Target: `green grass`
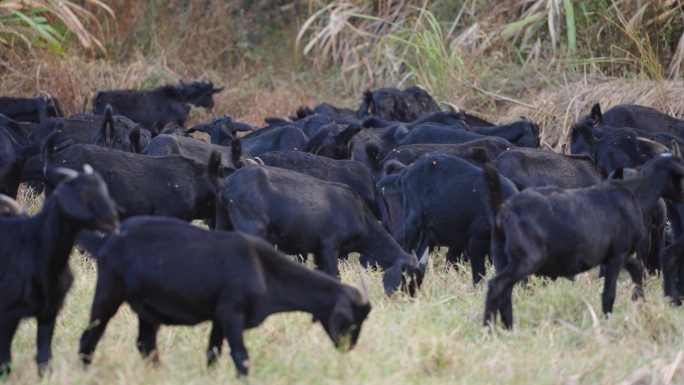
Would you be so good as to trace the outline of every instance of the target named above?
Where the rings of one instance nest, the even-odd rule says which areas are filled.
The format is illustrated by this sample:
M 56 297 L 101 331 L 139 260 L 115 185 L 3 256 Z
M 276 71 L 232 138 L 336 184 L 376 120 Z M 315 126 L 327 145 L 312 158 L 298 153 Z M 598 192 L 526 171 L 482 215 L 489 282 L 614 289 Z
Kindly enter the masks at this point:
M 650 278 L 645 281 L 646 302 L 634 303 L 630 300 L 631 284 L 626 273 L 620 277 L 613 317 L 606 319 L 600 316 L 602 283 L 595 270 L 578 276 L 575 282 L 561 279 L 554 282 L 533 278 L 527 288 L 514 289 L 514 330 L 487 332 L 481 326 L 486 286 L 472 287 L 468 266 L 458 270 L 445 267 L 443 255 L 433 255 L 424 287 L 415 299 L 400 295 L 388 299 L 381 290 L 381 273 L 367 272 L 372 310 L 364 325 L 357 347 L 347 354 L 336 351 L 320 324 L 312 324 L 310 315 L 301 312 L 270 316 L 261 326 L 245 333 L 245 339 L 251 358 L 251 374 L 248 380 L 237 380 L 232 361 L 226 351 L 213 369 L 204 366 L 204 355 L 210 324 L 204 323 L 194 327 L 162 327 L 157 337 L 162 365 L 154 367 L 145 363 L 136 351 L 137 321 L 135 314 L 125 304 L 110 322 L 89 369 L 83 370 L 77 358 L 78 340 L 87 324 L 96 281 L 96 263 L 74 251 L 71 262 L 76 279 L 58 319 L 53 342 L 52 374 L 43 383 L 66 384 L 204 384 L 209 383 L 296 384 L 413 384 L 418 383 L 539 384 L 574 383 L 613 384 L 624 380 L 663 383 L 684 381 L 684 371 L 678 366 L 683 342 L 684 312 L 668 305 L 661 295 L 661 279 Z M 38 382 L 35 362 L 35 320 L 24 320 L 13 340 L 14 369 L 8 383 L 25 384 Z M 354 258 L 351 263 L 341 262 L 342 279 L 346 282 L 359 282 Z

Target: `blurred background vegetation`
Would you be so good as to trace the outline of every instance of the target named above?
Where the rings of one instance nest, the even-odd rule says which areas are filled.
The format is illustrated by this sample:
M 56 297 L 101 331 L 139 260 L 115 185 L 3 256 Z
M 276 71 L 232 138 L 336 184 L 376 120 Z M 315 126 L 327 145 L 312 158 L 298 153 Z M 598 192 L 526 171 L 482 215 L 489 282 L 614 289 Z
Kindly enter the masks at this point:
M 684 69 L 684 32 L 681 0 L 273 0 L 109 0 L 0 0 L 0 93 L 7 95 L 58 93 L 71 113 L 88 110 L 90 94 L 100 88 L 150 88 L 182 78 L 202 78 L 230 86 L 223 104 L 229 113 L 255 120 L 269 113 L 284 115 L 301 103 L 315 104 L 324 100 L 355 108 L 364 89 L 385 86 L 403 87 L 413 85 L 424 87 L 439 100 L 448 100 L 492 119 L 519 113 L 532 116 L 548 129 L 565 128 L 570 116 L 584 111 L 599 96 L 615 99 L 615 92 L 629 92 L 628 102 L 640 102 L 674 113 L 684 109 L 678 90 Z M 284 107 L 268 98 L 273 94 L 284 96 L 291 105 Z

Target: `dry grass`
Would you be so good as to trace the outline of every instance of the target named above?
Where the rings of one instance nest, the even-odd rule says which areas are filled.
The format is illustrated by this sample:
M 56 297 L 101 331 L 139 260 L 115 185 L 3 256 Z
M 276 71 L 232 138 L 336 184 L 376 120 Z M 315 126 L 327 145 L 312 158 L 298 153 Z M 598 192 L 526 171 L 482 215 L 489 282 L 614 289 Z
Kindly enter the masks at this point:
M 529 104 L 534 105 L 534 109 L 515 104 L 509 104 L 507 108 L 502 110 L 503 115 L 511 117 L 523 115 L 530 117 L 544 128 L 542 139 L 557 149 L 565 142 L 571 126 L 580 118 L 589 113 L 593 103 L 600 103 L 603 111 L 607 111 L 610 107 L 620 104 L 636 104 L 651 107 L 677 117 L 684 111 L 684 82 L 680 80 L 674 81 L 665 80 L 661 83 L 653 81 L 638 81 L 623 79 L 588 79 L 545 89 L 535 92 L 526 99 Z

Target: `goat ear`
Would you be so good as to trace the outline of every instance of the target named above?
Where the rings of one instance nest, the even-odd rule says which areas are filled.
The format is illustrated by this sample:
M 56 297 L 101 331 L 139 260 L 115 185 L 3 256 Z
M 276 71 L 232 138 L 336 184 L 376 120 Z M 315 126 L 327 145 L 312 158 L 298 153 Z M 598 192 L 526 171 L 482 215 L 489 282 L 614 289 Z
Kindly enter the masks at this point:
M 601 104 L 598 103 L 594 104 L 591 110 L 591 115 L 590 113 L 591 118 L 595 120 L 596 121 L 598 125 L 603 125 L 603 118 L 601 110 L 600 105 Z
M 609 174 L 608 179 L 612 180 L 623 179 L 624 179 L 624 169 L 623 167 L 619 167 Z
M 402 271 L 400 263 L 396 263 L 386 270 L 383 279 L 383 284 L 386 294 L 389 296 L 393 295 L 396 290 L 402 283 Z

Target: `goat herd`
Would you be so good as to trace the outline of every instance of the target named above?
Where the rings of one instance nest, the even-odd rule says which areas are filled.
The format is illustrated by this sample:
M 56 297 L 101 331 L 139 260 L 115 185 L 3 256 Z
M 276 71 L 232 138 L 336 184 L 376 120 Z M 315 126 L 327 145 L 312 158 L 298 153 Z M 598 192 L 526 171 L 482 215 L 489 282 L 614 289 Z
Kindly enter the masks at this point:
M 238 373 L 248 374 L 249 360 L 242 336 L 245 329 L 256 327 L 270 314 L 287 311 L 311 312 L 337 347 L 352 349 L 371 307 L 363 278 L 360 287 L 340 283 L 337 263 L 357 251 L 364 266 L 383 269 L 383 287 L 388 296 L 398 289 L 414 295 L 424 279 L 429 249 L 447 245 L 449 262 L 470 260 L 474 284 L 485 276 L 486 256 L 491 256 L 496 274 L 489 282 L 484 315 L 485 326 L 494 323 L 499 313 L 506 329 L 512 327 L 511 288 L 530 274 L 568 278 L 599 265 L 604 271 L 603 313 L 612 312 L 618 274 L 625 266 L 635 284 L 634 298 L 644 297 L 641 287 L 644 272 L 662 272 L 665 295 L 678 305 L 684 289 L 684 203 L 684 167 L 679 148 L 684 142 L 684 122 L 647 107 L 621 104 L 602 114 L 598 104 L 573 127 L 569 139 L 571 156 L 540 148 L 540 128 L 528 118 L 498 127 L 450 105 L 445 112 L 420 88 L 367 90 L 357 112 L 326 104 L 301 108 L 290 119 L 266 118 L 267 126 L 258 129 L 225 116 L 183 130 L 189 104 L 213 108 L 212 95 L 222 90 L 204 81 L 146 91 L 105 91 L 95 94 L 93 113 L 63 117 L 57 99 L 0 98 L 0 234 L 0 376 L 10 374 L 10 344 L 21 318 L 36 317 L 39 374 L 48 369 L 55 320 L 73 279 L 67 261 L 76 241 L 98 261 L 98 280 L 89 324 L 80 340 L 79 356 L 88 365 L 110 319 L 125 300 L 139 317 L 138 349 L 146 357 L 156 349 L 156 334 L 160 324 L 183 325 L 212 321 L 207 353 L 208 365 L 217 360 L 225 337 Z M 29 218 L 14 200 L 21 182 L 46 192 L 42 211 Z M 302 266 L 309 253 L 320 273 Z M 211 143 L 192 138 L 192 132 L 208 133 Z M 188 223 L 205 219 L 212 232 Z M 284 255 L 299 255 L 300 264 Z

